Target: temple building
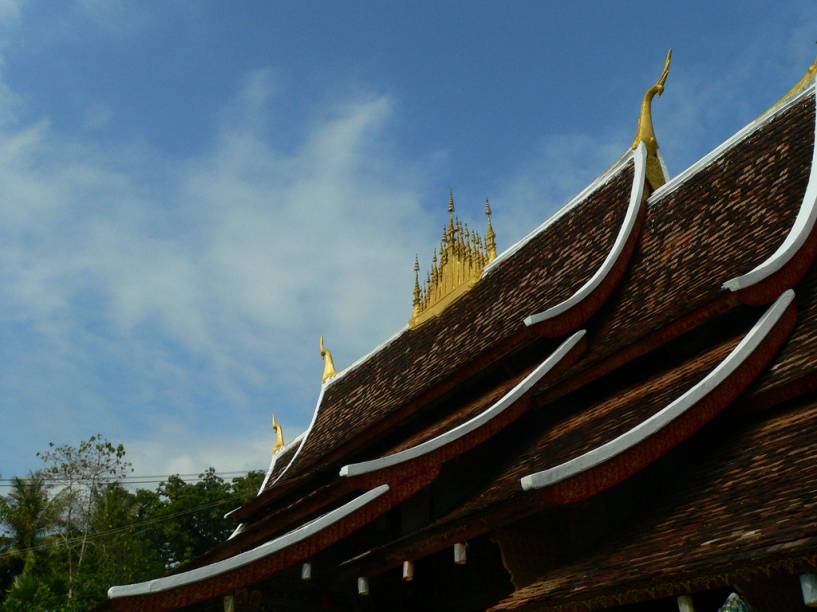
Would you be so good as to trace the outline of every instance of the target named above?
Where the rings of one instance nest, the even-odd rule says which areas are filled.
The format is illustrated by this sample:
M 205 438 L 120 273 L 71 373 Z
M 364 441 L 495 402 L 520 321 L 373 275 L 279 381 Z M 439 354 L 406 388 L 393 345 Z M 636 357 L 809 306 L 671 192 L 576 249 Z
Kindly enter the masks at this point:
M 671 64 L 668 54 L 663 74 L 644 97 L 635 141 L 613 165 L 547 221 L 499 254 L 490 204 L 483 234 L 459 222 L 453 196 L 439 247 L 425 276 L 416 260 L 413 300 L 406 299 L 407 327 L 346 369 L 336 373 L 331 352 L 321 337 L 324 370 L 312 421 L 305 433 L 284 446 L 281 437 L 258 497 L 230 514 L 237 527 L 229 539 L 175 573 L 143 583 L 111 587 L 110 602 L 116 610 L 562 610 L 791 612 L 817 606 L 817 266 L 817 165 L 815 161 L 815 64 L 783 100 L 679 175 L 669 178 L 653 128 L 650 104 L 663 93 Z

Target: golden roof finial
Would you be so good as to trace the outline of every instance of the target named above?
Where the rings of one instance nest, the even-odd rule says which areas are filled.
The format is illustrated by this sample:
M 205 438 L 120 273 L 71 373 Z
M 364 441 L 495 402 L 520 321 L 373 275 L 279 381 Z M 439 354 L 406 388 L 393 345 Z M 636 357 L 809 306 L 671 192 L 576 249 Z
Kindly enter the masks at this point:
M 485 214 L 487 217 L 487 228 L 486 233 L 488 262 L 492 261 L 497 257 L 495 238 L 495 232 L 492 223 L 492 211 L 489 200 L 486 198 L 484 210 Z
M 276 433 L 276 441 L 275 445 L 273 449 L 273 453 L 276 454 L 282 450 L 285 446 L 283 435 L 283 431 L 282 426 L 276 421 L 274 413 L 272 416 L 272 426 Z
M 320 352 L 321 356 L 324 360 L 324 370 L 322 378 L 322 383 L 326 383 L 331 378 L 335 376 L 336 374 L 332 353 L 324 344 L 324 337 L 320 335 Z
M 647 178 L 654 190 L 665 183 L 667 178 L 662 164 L 658 156 L 658 143 L 655 135 L 652 118 L 651 105 L 653 99 L 656 94 L 662 96 L 670 69 L 672 54 L 672 48 L 667 53 L 664 69 L 658 81 L 646 91 L 642 101 L 641 110 L 637 132 L 631 148 L 636 149 L 640 143 L 644 142 L 648 153 L 647 166 Z
M 815 76 L 817 76 L 817 60 L 808 67 L 808 68 L 804 76 L 789 90 L 785 96 L 784 96 L 757 119 L 759 119 L 763 117 L 803 91 L 815 80 Z
M 438 314 L 463 294 L 480 279 L 485 266 L 496 256 L 495 237 L 490 219 L 490 207 L 486 201 L 486 212 L 489 216 L 487 240 L 461 222 L 454 214 L 455 208 L 453 192 L 449 193 L 448 209 L 450 218 L 448 224 L 444 227 L 439 249 L 439 257 L 436 248 L 424 284 L 419 283 L 419 259 L 415 257 L 415 279 L 412 316 L 410 326 L 415 327 Z

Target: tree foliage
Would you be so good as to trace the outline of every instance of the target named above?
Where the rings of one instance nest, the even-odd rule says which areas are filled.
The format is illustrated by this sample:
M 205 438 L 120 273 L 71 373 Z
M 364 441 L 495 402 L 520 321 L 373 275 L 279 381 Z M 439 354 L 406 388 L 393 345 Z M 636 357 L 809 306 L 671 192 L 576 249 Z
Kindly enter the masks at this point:
M 180 476 L 170 476 L 153 490 L 128 488 L 125 477 L 133 470 L 122 445 L 115 445 L 98 434 L 74 447 L 49 445 L 49 449 L 39 454 L 45 465 L 43 470 L 24 479 L 14 479 L 9 493 L 0 500 L 0 611 L 35 610 L 89 610 L 104 602 L 109 587 L 158 577 L 187 563 L 227 537 L 235 526 L 224 514 L 253 497 L 264 477 L 260 471 L 226 481 L 212 467 L 202 473 L 196 482 L 187 482 Z

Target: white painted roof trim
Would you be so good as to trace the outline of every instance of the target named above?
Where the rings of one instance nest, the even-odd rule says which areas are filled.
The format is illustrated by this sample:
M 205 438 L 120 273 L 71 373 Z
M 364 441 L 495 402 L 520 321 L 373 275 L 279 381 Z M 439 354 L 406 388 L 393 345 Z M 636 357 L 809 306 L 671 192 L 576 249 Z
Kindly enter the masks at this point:
M 630 237 L 637 220 L 642 201 L 646 172 L 646 163 L 647 153 L 645 145 L 642 141 L 635 151 L 633 157 L 635 165 L 634 174 L 629 204 L 623 222 L 612 247 L 602 264 L 591 277 L 575 292 L 565 300 L 544 311 L 529 316 L 524 319 L 524 325 L 530 326 L 555 317 L 562 314 L 580 303 L 596 289 L 604 280 L 616 264 Z
M 815 144 L 812 155 L 812 161 L 808 183 L 801 205 L 795 220 L 787 236 L 774 253 L 748 273 L 729 280 L 723 284 L 723 288 L 734 292 L 756 284 L 767 278 L 778 271 L 795 256 L 810 235 L 817 218 L 817 113 L 815 113 Z M 807 90 L 814 91 L 814 85 Z
M 794 290 L 787 290 L 767 310 L 740 342 L 710 373 L 681 396 L 641 423 L 612 440 L 571 460 L 551 468 L 525 476 L 521 480 L 522 489 L 529 490 L 547 487 L 591 469 L 609 460 L 640 443 L 669 424 L 706 396 L 737 369 L 755 350 L 773 328 L 794 298 Z
M 287 533 L 250 550 L 208 565 L 177 574 L 149 581 L 127 585 L 111 587 L 108 591 L 108 597 L 112 599 L 150 594 L 164 591 L 198 582 L 239 568 L 296 544 L 339 522 L 351 514 L 388 492 L 390 487 L 386 484 L 382 484 L 335 509 Z
M 431 439 L 405 450 L 378 459 L 342 466 L 339 476 L 352 477 L 394 466 L 417 458 L 432 452 L 461 438 L 489 422 L 508 408 L 530 389 L 547 373 L 561 361 L 581 339 L 586 334 L 585 330 L 580 330 L 569 337 L 554 351 L 531 373 L 487 409 L 463 423 Z
M 518 241 L 500 253 L 484 270 L 482 276 L 485 276 L 504 261 L 512 256 L 534 238 L 580 204 L 590 195 L 605 184 L 616 175 L 623 166 L 630 161 L 633 152 L 629 150 L 607 170 L 544 222 Z
M 709 165 L 715 160 L 769 122 L 778 115 L 784 112 L 807 96 L 814 94 L 814 84 L 780 106 L 748 124 L 717 147 L 705 155 L 653 192 L 648 200 L 650 204 L 654 204 L 664 197 L 672 192 L 687 180 Z

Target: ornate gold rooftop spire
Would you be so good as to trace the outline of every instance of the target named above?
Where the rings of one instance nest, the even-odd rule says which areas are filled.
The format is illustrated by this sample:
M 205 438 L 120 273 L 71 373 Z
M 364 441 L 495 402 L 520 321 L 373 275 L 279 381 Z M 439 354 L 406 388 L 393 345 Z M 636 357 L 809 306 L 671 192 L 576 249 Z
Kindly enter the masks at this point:
M 336 375 L 336 373 L 332 353 L 325 345 L 323 336 L 320 336 L 320 354 L 324 361 L 324 370 L 322 378 L 322 383 L 324 383 L 328 380 Z
M 808 67 L 808 68 L 805 74 L 798 83 L 793 86 L 782 98 L 758 118 L 763 117 L 803 91 L 814 82 L 815 78 L 817 75 L 817 60 Z
M 276 433 L 276 441 L 275 445 L 273 449 L 273 453 L 276 454 L 282 450 L 285 446 L 282 427 L 276 420 L 274 413 L 272 416 L 272 426 Z
M 492 211 L 489 200 L 486 198 L 484 211 L 487 217 L 486 246 L 489 258 L 491 261 L 497 257 L 495 239 L 495 233 L 492 224 Z
M 640 142 L 644 142 L 648 153 L 647 164 L 647 178 L 653 188 L 656 189 L 665 183 L 667 178 L 662 164 L 658 156 L 659 147 L 655 134 L 652 119 L 651 104 L 655 95 L 662 95 L 665 87 L 665 83 L 669 73 L 672 54 L 671 48 L 667 54 L 664 69 L 656 84 L 646 91 L 642 103 L 637 133 L 632 145 L 633 150 L 637 148 Z
M 462 223 L 455 215 L 454 193 L 450 193 L 448 206 L 449 218 L 448 225 L 444 226 L 438 255 L 437 249 L 434 250 L 431 268 L 427 274 L 425 283 L 421 285 L 419 258 L 415 257 L 414 271 L 415 275 L 412 316 L 410 326 L 415 327 L 437 315 L 474 285 L 480 279 L 484 269 L 496 256 L 495 234 L 492 224 L 492 215 L 490 204 L 486 199 L 485 211 L 488 221 L 486 238 Z

